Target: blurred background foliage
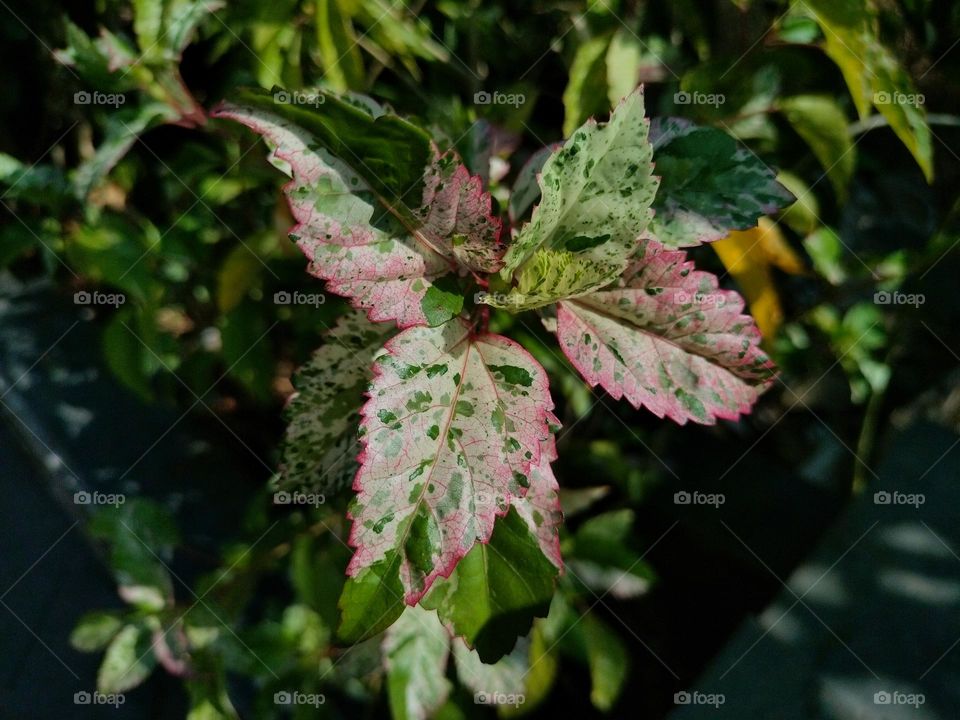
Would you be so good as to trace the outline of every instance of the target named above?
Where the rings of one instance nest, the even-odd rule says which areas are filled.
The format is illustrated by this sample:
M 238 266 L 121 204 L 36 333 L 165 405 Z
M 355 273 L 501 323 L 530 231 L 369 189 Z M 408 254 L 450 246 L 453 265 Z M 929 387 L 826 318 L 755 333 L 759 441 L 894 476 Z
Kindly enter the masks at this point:
M 898 417 L 929 412 L 956 428 L 957 306 L 960 145 L 960 6 L 944 0 L 816 0 L 538 1 L 255 0 L 84 0 L 54 8 L 38 3 L 0 9 L 5 91 L 0 99 L 0 264 L 6 293 L 44 281 L 63 300 L 82 290 L 125 293 L 119 308 L 72 308 L 118 383 L 149 412 L 198 413 L 243 460 L 239 473 L 207 481 L 207 516 L 223 514 L 222 493 L 233 497 L 234 516 L 200 553 L 171 495 L 155 485 L 148 493 L 129 476 L 79 479 L 80 484 L 129 494 L 125 506 L 82 515 L 82 527 L 103 553 L 121 591 L 114 610 L 89 609 L 71 640 L 79 651 L 105 651 L 97 682 L 102 691 L 126 691 L 167 671 L 183 681 L 159 686 L 177 698 L 171 718 L 280 717 L 273 693 L 291 689 L 325 694 L 320 716 L 470 717 L 488 712 L 470 697 L 479 689 L 515 684 L 527 703 L 501 715 L 637 711 L 661 718 L 748 613 L 762 609 L 781 587 L 725 528 L 733 527 L 781 578 L 789 574 L 839 512 L 877 477 L 873 468 Z M 534 315 L 495 315 L 492 325 L 519 338 L 550 372 L 561 421 L 557 469 L 567 520 L 563 543 L 568 566 L 549 617 L 497 667 L 477 669 L 458 656 L 442 708 L 424 708 L 408 690 L 424 671 L 411 656 L 387 657 L 379 639 L 351 649 L 335 645 L 336 604 L 346 563 L 344 496 L 309 511 L 271 504 L 271 481 L 292 375 L 346 306 L 332 295 L 320 306 L 274 304 L 275 292 L 322 292 L 285 232 L 293 225 L 261 142 L 239 127 L 207 119 L 205 111 L 240 86 L 320 87 L 373 94 L 424 125 L 487 180 L 505 212 L 509 188 L 527 159 L 592 116 L 602 116 L 637 84 L 644 84 L 650 115 L 684 117 L 725 130 L 774 168 L 798 201 L 779 216 L 694 253 L 698 263 L 744 294 L 783 373 L 752 415 L 738 424 L 677 428 L 588 389 L 555 350 Z M 724 493 L 722 510 L 675 504 L 674 493 L 682 490 Z M 120 94 L 120 105 L 84 103 L 94 93 Z M 299 707 L 293 716 L 316 716 L 315 708 Z M 912 305 L 888 300 L 920 294 Z

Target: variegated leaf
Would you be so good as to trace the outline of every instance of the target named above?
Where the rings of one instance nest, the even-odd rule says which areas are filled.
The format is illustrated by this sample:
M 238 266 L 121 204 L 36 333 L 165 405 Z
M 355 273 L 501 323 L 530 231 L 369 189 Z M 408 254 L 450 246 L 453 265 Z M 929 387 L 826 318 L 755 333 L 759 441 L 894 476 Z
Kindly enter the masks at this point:
M 297 224 L 290 233 L 308 258 L 310 273 L 327 281 L 330 291 L 350 297 L 355 307 L 363 308 L 373 321 L 394 320 L 402 327 L 440 324 L 460 313 L 463 300 L 455 279 L 457 269 L 491 272 L 500 267 L 498 242 L 501 220 L 490 216 L 490 199 L 477 178 L 471 178 L 456 156 L 449 153 L 441 157 L 426 133 L 369 101 L 346 102 L 327 92 L 311 95 L 312 107 L 295 102 L 301 96 L 278 90 L 272 96 L 260 91 L 244 91 L 237 104 L 222 105 L 213 115 L 237 120 L 264 136 L 273 148 L 272 162 L 293 178 L 284 188 Z
M 391 324 L 370 322 L 362 311 L 355 310 L 340 318 L 339 323 L 326 334 L 324 343 L 298 371 L 293 378 L 296 394 L 291 397 L 285 413 L 289 421 L 281 452 L 282 488 L 309 488 L 327 494 L 335 493 L 351 483 L 358 467 L 355 459 L 359 450 L 357 436 L 364 393 L 372 377 L 371 367 L 374 356 L 395 329 Z
M 446 676 L 450 650 L 451 638 L 435 614 L 416 606 L 407 608 L 398 620 L 388 630 L 383 645 L 387 675 L 387 688 L 392 717 L 396 720 L 426 720 L 432 717 L 449 695 L 452 686 Z
M 742 314 L 743 300 L 735 292 L 718 289 L 716 277 L 708 273 L 696 271 L 684 252 L 668 250 L 654 241 L 647 241 L 638 259 L 629 267 L 620 285 L 585 297 L 558 304 L 556 330 L 562 350 L 591 386 L 600 385 L 616 399 L 624 397 L 635 407 L 645 406 L 660 418 L 666 416 L 682 425 L 688 420 L 711 425 L 718 418 L 733 419 L 749 410 L 761 392 L 771 382 L 775 367 L 759 347 L 760 335 L 751 317 Z
M 486 302 L 514 308 L 542 306 L 563 298 L 586 294 L 609 284 L 622 273 L 652 215 L 650 208 L 657 188 L 657 180 L 652 173 L 652 149 L 647 138 L 648 122 L 644 116 L 643 93 L 638 90 L 626 98 L 612 113 L 607 123 L 599 124 L 591 120 L 577 130 L 569 140 L 546 161 L 539 179 L 542 196 L 530 222 L 521 229 L 505 255 L 504 280 L 514 277 L 525 292 L 515 289 L 512 294 L 521 296 L 499 302 L 496 296 L 490 296 Z M 556 267 L 566 268 L 557 274 Z
M 532 469 L 543 463 L 542 445 L 549 439 L 552 406 L 546 373 L 532 357 L 516 343 L 501 336 L 477 333 L 462 319 L 454 319 L 439 328 L 409 328 L 386 344 L 387 353 L 377 358 L 367 404 L 363 407 L 361 428 L 363 447 L 361 466 L 353 486 L 358 494 L 350 512 L 354 522 L 349 543 L 357 549 L 346 571 L 360 583 L 365 570 L 373 568 L 382 583 L 391 583 L 398 572 L 407 604 L 417 603 L 437 577 L 449 575 L 456 563 L 477 543 L 489 540 L 496 517 L 505 514 L 512 503 L 526 493 Z
M 543 553 L 557 568 L 562 570 L 563 564 L 560 547 L 559 530 L 563 522 L 563 516 L 559 496 L 559 486 L 550 466 L 557 457 L 555 442 L 552 437 L 542 445 L 540 465 L 531 468 L 528 491 L 524 497 L 514 502 L 517 512 L 525 521 L 536 538 Z
M 733 230 L 744 230 L 755 226 L 760 216 L 777 211 L 796 200 L 792 194 L 777 182 L 775 172 L 764 164 L 756 155 L 719 129 L 699 126 L 680 118 L 658 118 L 651 126 L 650 137 L 654 150 L 654 162 L 661 183 L 654 205 L 655 213 L 646 235 L 671 248 L 688 247 L 719 240 Z

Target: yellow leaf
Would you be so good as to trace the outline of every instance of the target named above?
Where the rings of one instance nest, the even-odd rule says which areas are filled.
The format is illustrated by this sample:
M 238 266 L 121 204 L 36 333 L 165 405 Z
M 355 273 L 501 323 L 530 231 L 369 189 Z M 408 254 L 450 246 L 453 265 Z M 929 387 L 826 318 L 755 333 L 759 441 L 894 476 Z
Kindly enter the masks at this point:
M 768 218 L 760 218 L 758 227 L 743 231 L 733 231 L 725 238 L 712 244 L 724 266 L 740 287 L 764 339 L 768 341 L 774 337 L 783 319 L 782 306 L 774 283 L 771 268 L 775 266 L 790 274 L 803 274 L 806 270 L 802 259 L 790 246 L 777 225 Z

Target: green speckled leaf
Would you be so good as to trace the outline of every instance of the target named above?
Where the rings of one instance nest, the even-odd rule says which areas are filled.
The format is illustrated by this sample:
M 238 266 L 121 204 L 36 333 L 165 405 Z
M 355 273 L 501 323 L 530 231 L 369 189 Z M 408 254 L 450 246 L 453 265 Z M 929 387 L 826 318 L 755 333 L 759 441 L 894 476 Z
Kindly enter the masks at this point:
M 650 136 L 654 149 L 655 170 L 660 179 L 660 187 L 654 204 L 655 214 L 646 235 L 671 248 L 687 247 L 722 239 L 732 230 L 743 230 L 756 226 L 759 217 L 773 212 L 793 202 L 796 198 L 776 181 L 776 174 L 747 149 L 721 130 L 697 126 L 686 120 L 676 118 L 658 119 L 651 126 Z
M 529 297 L 515 289 L 522 297 L 505 302 L 506 306 L 536 307 L 562 298 L 586 294 L 611 282 L 622 273 L 652 215 L 650 208 L 658 183 L 652 174 L 652 149 L 647 138 L 648 122 L 645 118 L 642 92 L 638 90 L 626 98 L 612 113 L 609 122 L 600 125 L 591 120 L 581 127 L 545 163 L 539 180 L 542 193 L 540 204 L 534 210 L 531 221 L 520 230 L 505 256 L 504 279 L 517 278 L 519 283 L 531 290 Z M 563 265 L 569 282 L 553 289 L 547 275 L 556 274 L 557 265 Z
M 391 324 L 370 322 L 362 311 L 353 311 L 340 319 L 337 325 L 327 333 L 324 344 L 296 374 L 292 380 L 297 391 L 291 398 L 285 413 L 289 421 L 281 452 L 282 488 L 310 489 L 325 494 L 334 494 L 351 483 L 358 467 L 355 458 L 359 451 L 357 436 L 364 393 L 372 377 L 371 367 L 374 356 L 395 329 Z
M 735 419 L 739 414 L 748 412 L 761 392 L 772 380 L 775 367 L 759 347 L 760 335 L 752 318 L 743 314 L 743 300 L 735 292 L 718 289 L 715 276 L 694 270 L 683 251 L 668 250 L 654 241 L 647 241 L 638 259 L 630 267 L 619 285 L 586 297 L 558 304 L 556 331 L 562 350 L 591 386 L 600 385 L 616 399 L 624 397 L 635 407 L 645 406 L 660 418 L 665 416 L 683 425 L 689 420 L 704 424 L 714 424 L 717 418 Z
M 407 604 L 415 604 L 438 577 L 449 575 L 456 563 L 476 545 L 489 540 L 496 519 L 527 492 L 531 470 L 544 462 L 543 446 L 551 439 L 549 425 L 554 423 L 546 373 L 527 352 L 514 342 L 498 335 L 478 334 L 463 320 L 455 319 L 438 328 L 410 328 L 390 340 L 376 362 L 368 401 L 362 411 L 362 463 L 354 484 L 357 495 L 349 513 L 354 520 L 349 543 L 357 549 L 346 572 L 357 579 L 371 566 L 381 562 L 397 571 Z

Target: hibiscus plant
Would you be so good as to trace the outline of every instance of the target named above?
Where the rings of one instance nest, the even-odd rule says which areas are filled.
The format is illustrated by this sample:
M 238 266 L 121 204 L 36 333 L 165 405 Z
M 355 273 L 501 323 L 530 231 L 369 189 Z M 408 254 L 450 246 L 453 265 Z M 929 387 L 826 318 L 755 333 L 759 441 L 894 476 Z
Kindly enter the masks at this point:
M 662 418 L 706 424 L 747 414 L 776 372 L 741 298 L 710 274 L 695 269 L 683 249 L 722 238 L 731 230 L 748 228 L 794 199 L 761 161 L 722 131 L 675 119 L 647 120 L 641 89 L 624 98 L 605 122 L 588 121 L 561 145 L 536 153 L 518 174 L 508 203 L 494 203 L 479 174 L 472 174 L 455 151 L 367 97 L 275 91 L 245 90 L 212 113 L 244 124 L 266 139 L 272 164 L 291 178 L 284 188 L 296 224 L 290 235 L 309 260 L 308 271 L 353 305 L 298 374 L 282 461 L 282 487 L 333 494 L 352 486 L 350 545 L 353 553 L 340 603 L 339 640 L 352 644 L 393 626 L 407 605 L 426 608 L 489 663 L 504 655 L 548 608 L 562 567 L 558 530 L 563 518 L 551 463 L 558 459 L 554 441 L 559 429 L 545 369 L 519 343 L 488 329 L 492 310 L 537 314 L 584 381 Z

